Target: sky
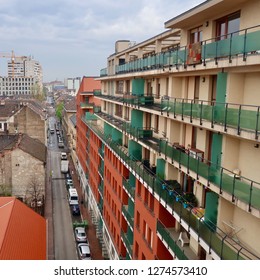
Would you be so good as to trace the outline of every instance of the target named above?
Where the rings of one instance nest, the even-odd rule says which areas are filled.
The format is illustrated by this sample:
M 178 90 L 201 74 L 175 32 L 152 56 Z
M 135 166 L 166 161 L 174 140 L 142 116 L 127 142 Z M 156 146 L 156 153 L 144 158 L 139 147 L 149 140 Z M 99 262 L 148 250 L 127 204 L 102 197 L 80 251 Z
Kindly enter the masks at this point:
M 114 53 L 116 40 L 129 40 L 138 43 L 165 31 L 163 23 L 205 1 L 193 0 L 46 0 L 42 1 L 36 0 L 0 0 L 0 53 L 9 53 L 13 50 L 16 56 L 30 55 L 42 65 L 43 71 L 43 81 L 48 82 L 68 78 L 88 76 L 99 76 L 101 69 L 106 67 L 107 57 Z M 0 75 L 4 76 L 7 72 L 7 59 L 0 56 Z

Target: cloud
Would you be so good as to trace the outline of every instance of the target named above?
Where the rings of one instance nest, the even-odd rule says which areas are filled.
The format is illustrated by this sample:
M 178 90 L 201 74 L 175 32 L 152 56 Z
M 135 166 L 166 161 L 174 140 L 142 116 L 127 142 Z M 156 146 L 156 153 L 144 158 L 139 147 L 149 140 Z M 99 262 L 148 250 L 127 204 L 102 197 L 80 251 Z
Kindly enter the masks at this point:
M 23 0 L 22 2 L 17 0 L 0 0 L 1 9 L 0 14 L 0 33 L 5 40 L 2 40 L 0 51 L 7 51 L 14 50 L 17 55 L 24 55 L 33 54 L 36 59 L 42 63 L 45 77 L 50 80 L 52 77 L 61 76 L 66 77 L 66 71 L 71 72 L 70 77 L 74 71 L 76 76 L 85 75 L 84 71 L 90 72 L 95 71 L 94 75 L 98 74 L 98 67 L 106 64 L 106 59 L 114 50 L 114 42 L 120 39 L 127 39 L 138 43 L 164 31 L 164 22 L 184 11 L 202 2 L 193 0 L 155 0 L 151 1 L 147 0 L 90 0 L 86 1 L 82 0 L 51 0 L 39 1 Z

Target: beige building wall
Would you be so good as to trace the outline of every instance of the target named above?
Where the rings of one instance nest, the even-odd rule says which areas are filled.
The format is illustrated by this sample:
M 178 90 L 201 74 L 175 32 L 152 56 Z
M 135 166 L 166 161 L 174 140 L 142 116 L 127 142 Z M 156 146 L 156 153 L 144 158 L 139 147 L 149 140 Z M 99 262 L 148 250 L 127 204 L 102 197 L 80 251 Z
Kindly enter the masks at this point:
M 1 155 L 0 156 L 0 195 L 3 194 L 11 194 L 12 192 L 12 170 L 11 166 L 12 164 L 12 160 L 11 153 L 7 151 Z
M 43 143 L 44 145 L 46 142 L 46 125 L 45 120 L 41 119 L 41 117 L 27 106 L 24 107 L 16 115 L 15 114 L 14 121 L 10 127 L 10 133 L 24 133 L 31 137 L 32 138 L 37 139 Z
M 249 248 L 254 252 L 260 252 L 259 234 L 260 236 L 260 226 L 259 219 L 244 211 L 237 207 L 231 203 L 220 197 L 219 199 L 218 222 L 218 227 L 223 230 L 224 233 L 245 245 Z
M 243 29 L 249 26 L 255 26 L 259 25 L 260 9 L 260 2 L 257 0 L 250 0 L 252 1 L 247 1 L 245 5 L 242 8 L 241 20 L 240 25 L 240 29 Z M 258 29 L 259 31 L 259 26 Z
M 12 162 L 11 166 L 12 174 L 12 195 L 14 196 L 21 197 L 25 198 L 27 194 L 28 189 L 33 180 L 36 180 L 37 184 L 37 191 L 45 193 L 45 171 L 44 164 L 39 160 L 33 157 L 29 154 L 18 148 L 12 151 Z

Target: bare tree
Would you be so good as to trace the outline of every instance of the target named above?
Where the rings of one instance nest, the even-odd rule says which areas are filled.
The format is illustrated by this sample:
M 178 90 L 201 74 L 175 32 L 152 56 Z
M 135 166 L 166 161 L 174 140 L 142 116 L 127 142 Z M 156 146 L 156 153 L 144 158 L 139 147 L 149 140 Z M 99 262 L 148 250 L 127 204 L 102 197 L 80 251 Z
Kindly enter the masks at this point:
M 37 212 L 41 214 L 42 214 L 44 205 L 44 192 L 43 188 L 39 182 L 39 181 L 36 176 L 37 175 L 33 175 L 30 180 L 26 192 L 26 201 L 27 205 L 33 209 Z

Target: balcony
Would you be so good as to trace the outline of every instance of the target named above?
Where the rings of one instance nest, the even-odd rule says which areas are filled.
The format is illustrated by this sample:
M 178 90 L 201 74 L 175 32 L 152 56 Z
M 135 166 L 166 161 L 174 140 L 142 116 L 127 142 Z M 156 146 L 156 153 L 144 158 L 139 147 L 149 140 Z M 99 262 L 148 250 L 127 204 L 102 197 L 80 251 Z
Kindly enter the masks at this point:
M 232 177 L 233 172 L 210 162 L 198 157 L 196 159 L 188 150 L 180 149 L 180 146 L 176 144 L 172 144 L 168 142 L 163 138 L 159 139 L 152 137 L 152 128 L 136 128 L 125 122 L 118 120 L 107 114 L 102 113 L 101 115 L 110 123 L 117 123 L 116 127 L 126 133 L 131 135 L 145 144 L 157 152 L 164 154 L 166 159 L 168 158 L 176 167 L 181 169 L 183 167 L 187 168 L 187 174 L 192 171 L 197 175 L 194 179 L 198 180 L 202 177 L 207 181 L 207 185 L 211 184 L 218 188 L 221 195 L 223 191 L 231 195 L 232 203 L 236 200 L 240 200 L 248 205 L 248 211 L 252 212 L 252 207 L 256 209 L 260 209 L 260 184 L 249 179 L 240 176 L 238 180 L 235 174 Z
M 93 94 L 93 92 L 91 91 L 82 91 L 84 92 L 80 92 L 80 95 L 88 96 L 92 96 Z
M 219 189 L 219 193 L 222 194 L 223 191 L 231 195 L 232 202 L 235 202 L 235 200 L 240 200 L 248 205 L 248 211 L 251 212 L 253 207 L 259 210 L 260 208 L 260 184 L 249 179 L 239 176 L 239 178 L 231 171 L 198 157 L 196 158 L 187 150 L 180 149 L 178 145 L 174 144 L 171 144 L 164 140 L 160 140 L 159 148 L 159 152 L 165 155 L 177 168 L 186 167 L 188 175 L 191 170 L 196 174 L 196 180 L 201 180 L 201 177 L 207 180 L 207 185 L 211 184 Z
M 195 260 L 197 258 L 195 254 L 193 253 L 192 255 L 189 251 L 189 257 L 188 256 L 187 249 L 181 248 L 181 246 L 177 241 L 178 237 L 176 235 L 177 233 L 174 234 L 174 231 L 168 228 L 168 229 L 159 221 L 157 221 L 157 231 L 159 234 L 160 239 L 166 243 L 168 248 L 172 249 L 171 250 L 177 258 L 179 260 L 186 260 L 191 259 Z M 190 249 L 188 250 L 191 251 Z
M 153 105 L 154 103 L 154 97 L 151 95 L 124 95 L 123 98 L 123 104 L 129 105 L 146 106 Z
M 98 187 L 99 191 L 103 198 L 104 186 L 103 180 L 99 185 Z
M 133 231 L 134 225 L 134 217 L 130 214 L 128 210 L 128 206 L 126 205 L 122 205 L 122 212 L 124 216 L 125 217 L 127 222 L 130 226 Z
M 202 64 L 206 66 L 208 62 L 213 62 L 217 65 L 219 61 L 225 58 L 231 63 L 233 58 L 241 57 L 242 61 L 246 61 L 248 56 L 255 54 L 256 52 L 260 50 L 260 36 L 259 25 L 236 32 L 228 34 L 226 39 L 220 40 L 220 37 L 207 40 L 201 42 L 195 46 L 199 55 L 195 60 L 191 57 L 189 57 L 189 51 L 193 46 L 188 46 L 176 47 L 175 49 L 143 58 L 138 59 L 121 65 L 116 65 L 115 74 L 123 74 L 142 71 L 147 71 L 174 67 L 177 69 L 182 66 L 185 70 L 189 65 Z
M 135 197 L 135 188 L 130 185 L 129 180 L 128 180 L 124 178 L 123 179 L 123 186 L 129 194 L 131 197 L 133 201 Z
M 98 96 L 101 95 L 101 89 L 94 89 L 93 92 L 94 96 Z
M 103 77 L 107 76 L 107 68 L 104 68 L 100 70 L 100 77 Z
M 104 150 L 101 148 L 99 148 L 98 151 L 98 153 L 103 160 L 104 158 Z
M 132 248 L 133 246 L 132 241 L 131 243 L 128 237 L 127 233 L 126 233 L 122 231 L 121 232 L 121 237 L 124 244 L 127 250 L 130 257 L 132 256 Z
M 169 113 L 172 113 L 175 119 L 177 115 L 181 116 L 182 121 L 186 117 L 188 117 L 191 124 L 195 119 L 199 120 L 199 124 L 202 125 L 205 120 L 211 123 L 211 128 L 214 128 L 215 125 L 219 125 L 224 126 L 224 130 L 226 133 L 228 128 L 232 128 L 236 129 L 237 135 L 241 135 L 241 131 L 250 131 L 254 133 L 255 139 L 259 139 L 258 138 L 260 131 L 260 106 L 245 105 L 229 103 L 225 103 L 211 102 L 200 100 L 194 100 L 174 98 L 169 98 L 168 96 L 161 99 L 161 114 L 166 113 L 169 117 Z
M 89 121 L 96 121 L 98 119 L 97 116 L 96 116 L 93 114 L 89 112 L 86 112 L 85 115 L 82 116 L 81 119 L 86 125 L 88 122 Z
M 222 259 L 232 260 L 239 259 L 258 259 L 260 258 L 252 253 L 236 241 L 228 236 L 217 227 L 211 225 L 209 221 L 205 224 L 203 219 L 194 215 L 192 211 L 193 207 L 189 202 L 164 181 L 148 172 L 142 163 L 129 156 L 127 150 L 117 143 L 112 141 L 110 137 L 105 135 L 102 129 L 96 125 L 89 122 L 88 126 L 93 132 L 101 138 L 110 150 L 111 149 L 119 157 L 124 164 L 140 181 L 145 183 L 151 192 L 154 193 L 160 203 L 169 210 L 176 219 L 182 221 L 187 224 L 189 229 L 193 231 L 198 240 L 203 240 L 211 250 L 212 250 Z M 177 151 L 177 159 L 178 155 L 182 161 L 178 161 L 181 163 L 185 163 L 185 162 Z M 199 160 L 192 159 L 196 162 L 198 166 L 203 163 Z M 186 164 L 189 162 L 186 154 Z M 207 177 L 211 179 L 211 176 Z
M 84 109 L 92 109 L 93 108 L 95 104 L 93 103 L 81 102 L 80 105 L 81 108 Z

